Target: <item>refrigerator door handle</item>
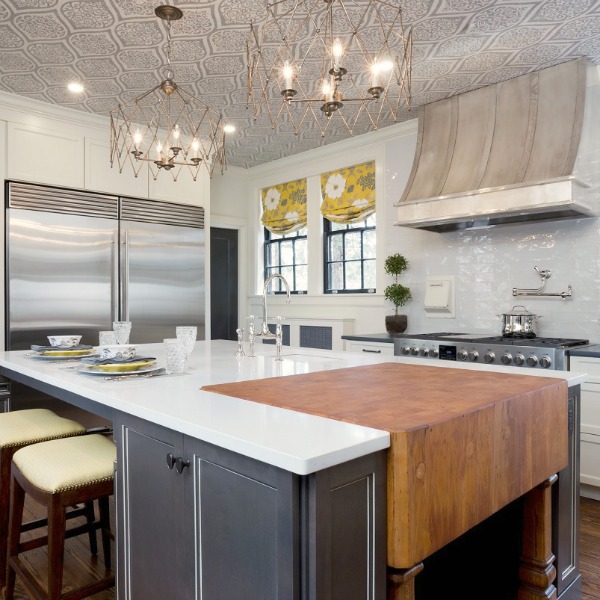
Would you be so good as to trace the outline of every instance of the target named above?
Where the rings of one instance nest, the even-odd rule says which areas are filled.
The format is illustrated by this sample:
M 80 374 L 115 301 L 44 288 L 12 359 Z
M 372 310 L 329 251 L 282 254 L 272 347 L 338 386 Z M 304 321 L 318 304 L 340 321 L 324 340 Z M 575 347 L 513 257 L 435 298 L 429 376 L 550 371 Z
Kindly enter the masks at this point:
M 112 242 L 112 277 L 111 292 L 112 298 L 111 315 L 112 321 L 119 320 L 119 285 L 118 281 L 119 265 L 119 255 L 118 234 L 118 230 L 114 230 Z
M 130 320 L 129 309 L 129 231 L 125 230 L 124 235 L 123 269 L 121 285 L 123 290 L 122 299 L 122 303 L 121 320 L 128 321 Z

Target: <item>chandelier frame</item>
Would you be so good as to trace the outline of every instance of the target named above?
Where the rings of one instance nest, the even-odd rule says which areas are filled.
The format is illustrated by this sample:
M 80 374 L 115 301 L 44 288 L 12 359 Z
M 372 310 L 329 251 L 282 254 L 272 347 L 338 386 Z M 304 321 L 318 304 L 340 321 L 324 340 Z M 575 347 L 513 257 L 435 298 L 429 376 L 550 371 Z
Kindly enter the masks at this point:
M 111 167 L 117 166 L 121 174 L 126 166 L 130 164 L 136 178 L 145 164 L 155 181 L 162 170 L 170 172 L 175 182 L 183 169 L 188 170 L 195 182 L 203 165 L 210 177 L 218 166 L 222 174 L 226 165 L 224 122 L 221 115 L 175 83 L 171 60 L 172 41 L 171 34 L 171 21 L 182 19 L 183 12 L 177 7 L 165 5 L 155 8 L 155 15 L 166 22 L 167 34 L 166 54 L 167 60 L 162 81 L 149 90 L 119 105 L 110 112 L 110 159 Z
M 410 110 L 412 67 L 412 29 L 405 31 L 401 5 L 389 0 L 275 0 L 267 4 L 269 18 L 259 26 L 251 24 L 247 47 L 247 76 L 248 108 L 252 108 L 254 120 L 266 114 L 273 129 L 285 119 L 297 136 L 308 123 L 317 128 L 323 138 L 330 128 L 334 117 L 340 120 L 352 136 L 360 122 L 362 128 L 377 129 L 382 120 L 398 122 L 401 109 Z M 365 32 L 380 39 L 377 47 L 365 36 Z M 318 68 L 318 78 L 312 74 Z M 311 72 L 306 78 L 303 71 Z M 389 71 L 382 70 L 385 63 Z

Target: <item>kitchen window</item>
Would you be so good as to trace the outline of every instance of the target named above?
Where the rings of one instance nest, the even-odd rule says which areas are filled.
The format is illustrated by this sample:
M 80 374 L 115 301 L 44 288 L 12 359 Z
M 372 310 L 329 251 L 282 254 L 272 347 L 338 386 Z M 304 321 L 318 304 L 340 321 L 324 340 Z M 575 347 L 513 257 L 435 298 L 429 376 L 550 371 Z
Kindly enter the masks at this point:
M 281 234 L 275 234 L 264 228 L 265 280 L 274 273 L 279 273 L 284 276 L 290 287 L 290 293 L 306 294 L 308 285 L 307 278 L 307 229 L 305 227 L 291 233 Z M 271 284 L 271 291 L 275 293 L 285 293 L 285 289 L 280 279 L 275 279 Z
M 324 255 L 325 259 L 324 278 L 324 285 L 325 293 L 331 294 L 340 293 L 374 293 L 376 286 L 376 224 L 375 213 L 359 223 L 339 224 L 324 218 Z

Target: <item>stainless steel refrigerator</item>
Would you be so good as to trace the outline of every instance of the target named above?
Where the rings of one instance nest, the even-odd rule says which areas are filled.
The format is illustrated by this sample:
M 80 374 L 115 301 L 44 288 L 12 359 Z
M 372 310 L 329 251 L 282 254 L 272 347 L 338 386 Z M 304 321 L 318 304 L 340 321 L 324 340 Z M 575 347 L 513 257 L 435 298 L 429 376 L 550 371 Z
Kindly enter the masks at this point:
M 135 343 L 158 342 L 167 337 L 174 337 L 176 325 L 197 325 L 199 339 L 205 338 L 205 245 L 204 210 L 200 207 L 122 197 L 15 182 L 7 182 L 6 235 L 6 349 L 26 349 L 32 344 L 44 344 L 48 334 L 83 334 L 82 343 L 98 344 L 98 331 L 112 329 L 113 320 L 130 320 L 132 324 L 130 342 Z

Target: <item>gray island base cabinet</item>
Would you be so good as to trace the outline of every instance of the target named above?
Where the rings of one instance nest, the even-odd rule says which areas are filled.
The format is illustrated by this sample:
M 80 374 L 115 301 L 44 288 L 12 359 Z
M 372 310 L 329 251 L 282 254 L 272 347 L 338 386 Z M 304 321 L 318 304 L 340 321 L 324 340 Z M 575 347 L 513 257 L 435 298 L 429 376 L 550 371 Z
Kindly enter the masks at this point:
M 386 570 L 386 451 L 381 451 L 305 476 L 298 475 L 126 414 L 115 413 L 114 428 L 118 449 L 116 489 L 118 540 L 118 600 L 235 600 L 385 600 Z

